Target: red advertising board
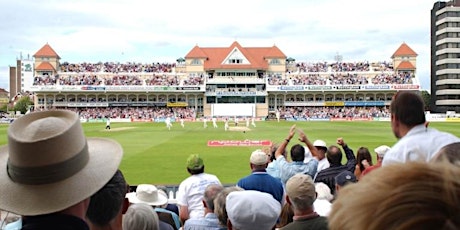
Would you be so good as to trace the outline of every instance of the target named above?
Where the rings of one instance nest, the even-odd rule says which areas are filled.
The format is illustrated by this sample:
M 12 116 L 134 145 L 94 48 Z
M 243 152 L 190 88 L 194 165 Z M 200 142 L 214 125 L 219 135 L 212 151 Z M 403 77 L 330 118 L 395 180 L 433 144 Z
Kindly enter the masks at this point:
M 269 146 L 273 143 L 271 141 L 267 140 L 210 140 L 207 142 L 207 146 L 214 147 L 223 147 L 227 146 L 234 147 L 238 147 L 257 146 Z

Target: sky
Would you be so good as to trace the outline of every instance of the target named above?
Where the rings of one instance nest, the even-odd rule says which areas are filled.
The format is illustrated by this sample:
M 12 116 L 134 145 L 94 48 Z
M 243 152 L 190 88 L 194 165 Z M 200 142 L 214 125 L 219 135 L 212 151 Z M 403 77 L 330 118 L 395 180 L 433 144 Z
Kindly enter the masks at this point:
M 0 0 L 0 87 L 9 91 L 9 66 L 15 66 L 17 58 L 31 56 L 47 43 L 58 53 L 62 62 L 77 63 L 88 62 L 92 63 L 113 61 L 122 63 L 131 62 L 149 63 L 158 62 L 173 62 L 180 57 L 184 57 L 195 45 L 202 47 L 228 47 L 236 40 L 242 47 L 269 47 L 276 45 L 288 57 L 292 57 L 298 61 L 313 62 L 324 61 L 333 62 L 335 56 L 340 55 L 344 62 L 373 61 L 391 61 L 391 56 L 404 41 L 417 53 L 417 73 L 423 89 L 430 90 L 430 12 L 436 0 L 347 0 L 314 1 L 310 0 L 239 0 L 227 1 L 205 0 L 190 1 L 186 0 L 164 1 L 118 0 L 24 0 L 17 1 Z

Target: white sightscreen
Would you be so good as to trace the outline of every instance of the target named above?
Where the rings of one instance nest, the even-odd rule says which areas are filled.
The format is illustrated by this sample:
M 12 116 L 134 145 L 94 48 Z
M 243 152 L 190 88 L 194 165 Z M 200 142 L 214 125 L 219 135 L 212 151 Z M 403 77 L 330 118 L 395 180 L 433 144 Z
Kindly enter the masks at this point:
M 212 104 L 211 107 L 211 112 L 212 116 L 248 116 L 252 117 L 255 116 L 255 105 L 253 104 L 246 104 L 240 103 L 242 104 Z

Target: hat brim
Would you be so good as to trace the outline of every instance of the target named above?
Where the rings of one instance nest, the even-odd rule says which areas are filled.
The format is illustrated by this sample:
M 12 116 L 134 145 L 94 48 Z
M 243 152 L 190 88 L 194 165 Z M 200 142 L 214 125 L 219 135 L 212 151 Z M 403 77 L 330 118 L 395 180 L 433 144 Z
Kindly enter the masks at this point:
M 109 139 L 92 137 L 94 138 L 87 138 L 88 147 L 90 156 L 89 161 L 85 167 L 74 175 L 64 180 L 55 183 L 40 185 L 26 185 L 13 182 L 9 177 L 7 171 L 8 149 L 7 145 L 0 147 L 0 209 L 12 212 L 19 215 L 31 216 L 51 213 L 63 210 L 76 204 L 91 196 L 104 186 L 113 176 L 118 168 L 123 155 L 122 147 L 116 142 Z M 65 143 L 62 143 L 62 148 L 65 148 Z
M 126 193 L 126 198 L 128 198 L 129 202 L 134 204 L 135 203 L 142 203 L 154 206 L 158 206 L 166 204 L 168 202 L 168 198 L 163 196 L 162 194 L 158 193 L 158 200 L 154 202 L 146 202 L 138 199 L 136 195 L 136 192 Z

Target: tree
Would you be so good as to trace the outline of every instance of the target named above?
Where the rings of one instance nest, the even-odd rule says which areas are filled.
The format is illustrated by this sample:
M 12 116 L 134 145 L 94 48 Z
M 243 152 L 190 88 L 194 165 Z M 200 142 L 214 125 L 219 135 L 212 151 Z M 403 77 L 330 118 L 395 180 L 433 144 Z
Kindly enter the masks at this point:
M 429 92 L 427 90 L 423 90 L 422 92 L 421 90 L 421 95 L 423 99 L 425 106 L 425 110 L 430 111 L 431 96 Z
M 22 113 L 20 114 L 25 114 L 28 110 L 29 108 L 33 103 L 28 96 L 23 96 L 15 103 L 14 108 L 15 111 L 19 111 Z

